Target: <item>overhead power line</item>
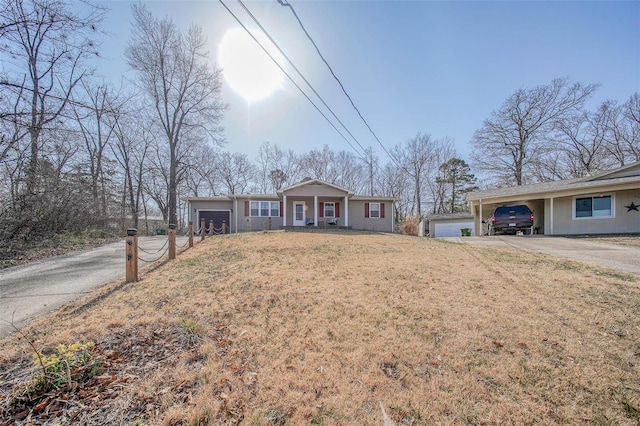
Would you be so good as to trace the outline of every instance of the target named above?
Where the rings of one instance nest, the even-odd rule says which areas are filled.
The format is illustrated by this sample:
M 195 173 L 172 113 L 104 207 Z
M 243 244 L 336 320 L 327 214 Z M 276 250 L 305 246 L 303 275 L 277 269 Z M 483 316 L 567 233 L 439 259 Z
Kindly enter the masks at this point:
M 366 153 L 366 149 L 361 144 L 325 101 L 321 95 L 317 92 L 311 83 L 307 80 L 303 74 L 276 42 L 252 13 L 245 5 L 242 0 L 237 0 L 250 17 L 269 39 L 278 50 L 313 92 L 320 100 L 326 108 L 330 111 L 333 116 L 340 124 L 362 150 L 363 154 Z
M 260 47 L 278 67 L 292 83 L 314 107 L 355 152 L 358 156 L 362 158 L 361 154 L 359 152 L 351 143 L 339 130 L 334 124 L 313 101 L 306 93 L 293 79 L 290 75 L 278 62 L 273 56 L 251 32 L 233 12 L 229 8 L 222 0 L 218 0 L 227 11 L 249 35 Z M 265 31 L 265 34 L 269 35 Z
M 397 163 L 395 159 L 394 159 L 381 141 L 356 106 L 351 97 L 346 90 L 344 86 L 320 51 L 316 43 L 308 32 L 291 4 L 286 0 L 277 0 L 279 4 L 290 9 L 304 32 L 315 48 L 318 54 L 328 68 L 334 78 L 340 86 L 343 92 L 349 100 L 352 106 L 355 110 L 368 129 L 391 160 Z

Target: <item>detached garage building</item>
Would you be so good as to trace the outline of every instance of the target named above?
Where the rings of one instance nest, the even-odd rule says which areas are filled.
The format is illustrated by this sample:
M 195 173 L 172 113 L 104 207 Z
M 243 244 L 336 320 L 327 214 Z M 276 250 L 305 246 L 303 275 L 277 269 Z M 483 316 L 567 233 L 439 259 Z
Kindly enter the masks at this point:
M 431 215 L 427 217 L 429 224 L 429 236 L 434 238 L 447 237 L 461 237 L 461 230 L 466 228 L 471 230 L 471 235 L 474 235 L 475 226 L 474 223 L 474 216 L 469 213 L 455 213 L 451 214 Z

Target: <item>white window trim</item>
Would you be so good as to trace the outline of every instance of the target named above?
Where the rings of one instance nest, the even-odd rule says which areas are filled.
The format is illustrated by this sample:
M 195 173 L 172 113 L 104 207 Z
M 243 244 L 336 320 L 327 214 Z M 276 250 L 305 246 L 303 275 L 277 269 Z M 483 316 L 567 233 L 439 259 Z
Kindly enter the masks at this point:
M 280 202 L 278 201 L 256 200 L 249 200 L 249 217 L 280 217 Z M 263 203 L 264 202 L 269 203 L 268 213 L 266 216 L 261 214 L 262 212 L 262 208 L 261 203 Z M 271 203 L 277 203 L 277 207 L 278 213 L 276 216 L 271 215 Z M 252 214 L 252 203 L 258 203 L 258 214 L 256 215 Z
M 572 212 L 572 220 L 591 220 L 610 219 L 615 218 L 615 193 L 598 193 L 596 194 L 588 194 L 573 196 L 571 208 Z M 576 214 L 576 200 L 584 198 L 600 198 L 601 196 L 606 197 L 608 196 L 611 197 L 611 214 L 607 216 L 599 216 L 577 217 Z M 593 203 L 592 208 L 593 210 Z
M 323 214 L 325 218 L 335 218 L 335 202 L 324 202 L 323 207 L 324 209 Z M 330 216 L 329 217 L 326 213 L 326 208 L 328 204 L 332 205 L 333 207 L 333 214 Z
M 378 202 L 374 203 L 370 202 L 369 205 L 369 218 L 376 219 L 380 219 L 381 209 L 381 203 Z M 377 205 L 378 207 L 378 211 L 377 209 L 378 215 L 379 216 L 373 216 L 372 214 L 373 210 L 372 207 L 373 205 Z

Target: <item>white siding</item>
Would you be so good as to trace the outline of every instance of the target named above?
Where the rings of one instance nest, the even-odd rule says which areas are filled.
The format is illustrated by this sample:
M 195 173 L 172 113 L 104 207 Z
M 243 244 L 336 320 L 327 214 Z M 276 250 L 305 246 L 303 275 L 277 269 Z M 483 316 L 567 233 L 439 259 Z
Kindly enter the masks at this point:
M 471 229 L 471 234 L 474 235 L 474 224 L 473 220 L 465 220 L 463 221 L 450 221 L 436 222 L 434 225 L 434 235 L 431 237 L 461 237 L 461 229 L 466 228 Z

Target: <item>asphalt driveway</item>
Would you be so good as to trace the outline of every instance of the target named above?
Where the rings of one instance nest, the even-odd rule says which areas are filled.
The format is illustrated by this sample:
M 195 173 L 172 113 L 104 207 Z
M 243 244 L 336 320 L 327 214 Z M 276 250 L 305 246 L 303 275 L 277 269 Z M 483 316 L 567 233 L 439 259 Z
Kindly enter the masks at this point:
M 125 277 L 125 241 L 121 241 L 97 248 L 40 260 L 29 264 L 0 270 L 0 338 L 12 331 L 11 322 L 20 327 L 26 324 L 29 320 L 79 298 L 97 288 Z M 163 246 L 168 237 L 140 237 L 139 246 L 150 253 L 139 251 L 139 258 L 147 260 L 156 260 L 164 250 L 154 253 Z M 187 237 L 179 237 L 176 245 L 186 244 Z M 141 260 L 139 264 L 140 269 L 149 263 Z
M 463 237 L 445 238 L 449 240 L 476 246 L 513 248 L 525 251 L 543 253 L 575 260 L 609 268 L 623 272 L 640 275 L 640 247 L 625 246 L 584 238 L 569 238 L 533 235 L 535 236 L 495 236 L 473 237 Z

